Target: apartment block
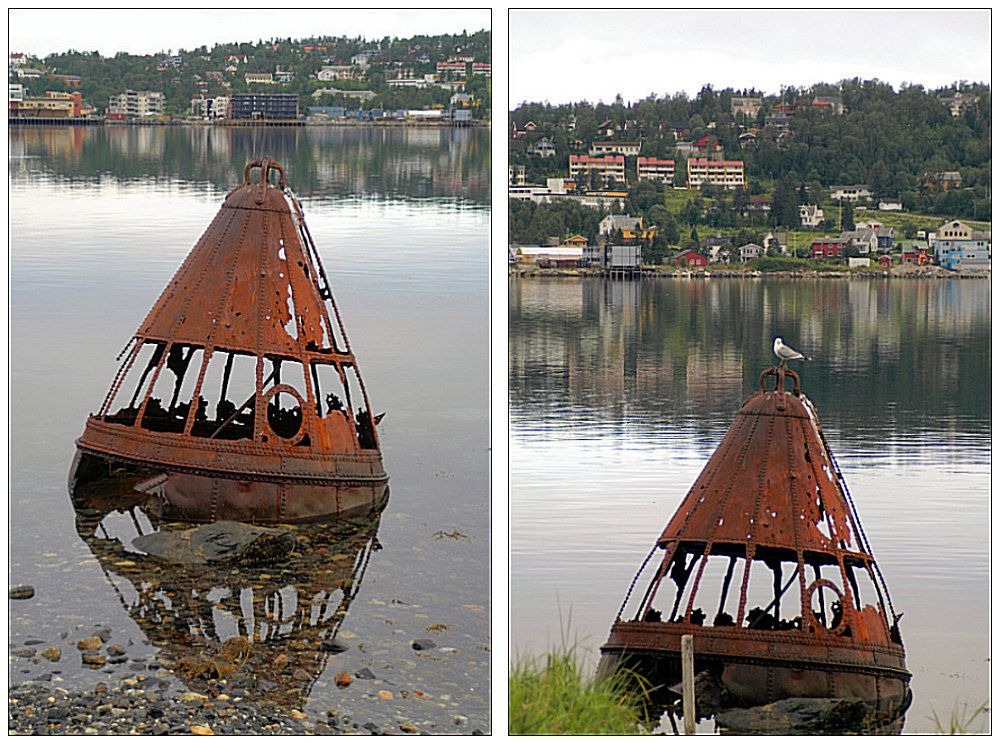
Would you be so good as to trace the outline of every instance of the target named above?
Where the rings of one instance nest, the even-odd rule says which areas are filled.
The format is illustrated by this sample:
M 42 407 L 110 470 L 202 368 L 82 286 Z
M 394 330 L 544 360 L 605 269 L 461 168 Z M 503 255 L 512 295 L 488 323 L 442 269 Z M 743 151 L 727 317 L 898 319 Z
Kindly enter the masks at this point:
M 654 157 L 649 158 L 639 157 L 637 160 L 637 174 L 639 179 L 646 179 L 659 181 L 663 184 L 669 187 L 673 187 L 675 175 L 675 160 L 661 160 Z
M 242 120 L 294 120 L 298 118 L 298 96 L 294 94 L 261 94 L 234 94 L 230 101 L 230 118 Z
M 687 162 L 689 188 L 698 188 L 705 182 L 726 188 L 740 188 L 745 186 L 744 177 L 744 165 L 743 161 L 710 160 L 702 158 L 691 158 Z
M 162 116 L 164 112 L 164 96 L 162 92 L 154 91 L 140 91 L 126 90 L 123 94 L 109 96 L 108 116 L 114 118 L 140 118 L 150 116 Z
M 590 170 L 596 170 L 603 175 L 621 182 L 625 182 L 625 157 L 620 155 L 609 155 L 602 157 L 592 157 L 585 155 L 571 155 L 569 159 L 569 175 L 571 179 L 588 178 Z

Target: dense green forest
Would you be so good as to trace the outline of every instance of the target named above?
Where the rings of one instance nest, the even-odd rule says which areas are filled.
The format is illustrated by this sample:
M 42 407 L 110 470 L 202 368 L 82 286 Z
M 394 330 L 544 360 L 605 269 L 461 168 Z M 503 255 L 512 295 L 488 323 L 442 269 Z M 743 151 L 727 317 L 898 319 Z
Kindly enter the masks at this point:
M 898 91 L 884 82 L 854 78 L 834 85 L 822 83 L 808 88 L 785 87 L 779 95 L 766 95 L 756 90 L 716 90 L 707 85 L 692 99 L 683 93 L 662 97 L 652 96 L 627 106 L 620 96 L 611 104 L 581 102 L 556 106 L 545 103 L 524 103 L 510 113 L 512 126 L 522 131 L 529 121 L 536 125 L 529 138 L 549 137 L 556 145 L 556 157 L 532 157 L 512 147 L 509 162 L 524 165 L 528 183 L 544 183 L 544 178 L 567 175 L 569 154 L 586 152 L 593 140 L 641 141 L 642 155 L 676 159 L 679 184 L 686 174 L 684 157 L 676 154 L 677 131 L 688 143 L 710 135 L 723 146 L 725 158 L 743 160 L 747 187 L 744 192 L 717 193 L 711 188 L 689 194 L 683 202 L 665 199 L 673 215 L 690 229 L 700 224 L 726 228 L 753 227 L 745 206 L 748 195 L 768 194 L 773 200 L 769 224 L 773 227 L 797 227 L 799 203 L 821 203 L 822 195 L 833 185 L 868 184 L 874 199 L 899 199 L 907 212 L 986 220 L 991 219 L 991 93 L 989 85 L 962 83 L 931 91 L 919 85 L 903 85 Z M 762 98 L 763 106 L 755 118 L 730 112 L 733 96 Z M 786 137 L 768 119 L 780 104 L 794 109 Z M 933 174 L 957 170 L 962 178 L 961 188 L 946 190 L 933 181 Z M 846 110 L 839 114 L 811 105 L 816 96 L 840 97 Z M 957 93 L 975 98 L 955 117 L 943 101 Z M 632 207 L 636 207 L 635 158 L 625 159 Z M 755 131 L 757 143 L 743 148 L 738 137 L 746 131 Z M 658 194 L 654 203 L 665 203 Z
M 25 66 L 82 78 L 78 87 L 69 88 L 63 80 L 45 77 L 23 81 L 28 95 L 43 96 L 45 91 L 79 90 L 87 103 L 102 111 L 107 105 L 110 97 L 127 89 L 163 91 L 167 115 L 186 115 L 192 98 L 200 92 L 212 96 L 250 91 L 243 77 L 246 72 L 275 72 L 277 68 L 294 74 L 289 83 L 252 86 L 253 92 L 296 93 L 300 98 L 300 111 L 306 111 L 309 105 L 346 105 L 356 108 L 422 108 L 437 105 L 447 106 L 453 91 L 443 88 L 391 88 L 385 83 L 403 70 L 417 78 L 436 71 L 437 61 L 446 61 L 451 54 L 473 55 L 477 61 L 491 61 L 491 32 L 484 29 L 470 34 L 427 36 L 415 36 L 408 39 L 384 38 L 380 40 L 323 36 L 294 40 L 290 38 L 224 43 L 192 49 L 158 50 L 146 55 L 121 53 L 105 58 L 97 53 L 72 50 L 38 59 L 29 57 Z M 322 82 L 311 77 L 327 64 L 350 64 L 353 55 L 365 50 L 377 51 L 361 81 Z M 484 76 L 470 76 L 465 90 L 481 102 L 473 116 L 487 119 L 490 113 L 490 80 Z M 310 96 L 316 90 L 333 88 L 373 90 L 378 95 L 370 101 L 327 96 L 318 104 Z M 239 63 L 237 73 L 224 73 L 222 82 L 208 74 L 225 71 L 229 55 L 246 56 L 246 63 Z M 180 65 L 159 69 L 162 61 L 172 56 L 181 57 Z

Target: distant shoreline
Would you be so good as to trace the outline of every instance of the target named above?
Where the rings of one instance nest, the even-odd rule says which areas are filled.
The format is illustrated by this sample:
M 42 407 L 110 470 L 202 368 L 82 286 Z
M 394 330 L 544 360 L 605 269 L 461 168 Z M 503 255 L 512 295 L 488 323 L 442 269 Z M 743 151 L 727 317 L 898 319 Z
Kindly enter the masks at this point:
M 446 128 L 451 129 L 474 128 L 489 128 L 492 122 L 477 120 L 465 122 L 410 120 L 357 121 L 349 120 L 327 121 L 246 121 L 242 120 L 230 121 L 171 120 L 158 121 L 91 119 L 15 119 L 8 118 L 8 122 L 10 127 L 23 126 L 93 126 L 97 125 L 118 126 L 200 126 L 229 128 L 262 126 L 273 127 L 373 127 L 404 128 Z
M 644 267 L 640 275 L 627 276 L 623 278 L 658 278 L 723 279 L 740 278 L 747 279 L 770 278 L 795 279 L 945 279 L 991 279 L 991 270 L 950 271 L 936 266 L 898 267 L 887 270 L 872 269 L 849 271 L 826 271 L 820 270 L 798 271 L 766 271 L 731 269 L 706 270 L 702 269 L 673 269 L 666 267 Z M 542 268 L 535 266 L 509 266 L 508 274 L 510 278 L 601 278 L 607 275 L 601 269 L 589 268 Z

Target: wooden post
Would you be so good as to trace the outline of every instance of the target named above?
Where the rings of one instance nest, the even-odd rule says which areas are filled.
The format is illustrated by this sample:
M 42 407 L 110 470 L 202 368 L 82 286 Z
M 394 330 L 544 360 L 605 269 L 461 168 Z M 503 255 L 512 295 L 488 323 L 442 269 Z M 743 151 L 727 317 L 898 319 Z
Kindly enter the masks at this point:
M 681 639 L 682 692 L 683 699 L 684 735 L 695 735 L 694 669 L 693 664 L 693 635 L 683 635 Z

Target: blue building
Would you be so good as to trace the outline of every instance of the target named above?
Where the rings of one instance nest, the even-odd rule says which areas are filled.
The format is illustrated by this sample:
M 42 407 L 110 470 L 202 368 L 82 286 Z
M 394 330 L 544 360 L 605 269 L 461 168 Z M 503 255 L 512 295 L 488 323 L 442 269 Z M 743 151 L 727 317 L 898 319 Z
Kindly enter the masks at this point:
M 939 265 L 950 270 L 981 268 L 989 269 L 991 264 L 991 232 L 977 231 L 957 220 L 953 220 L 942 225 L 935 234 L 934 245 L 934 253 Z

